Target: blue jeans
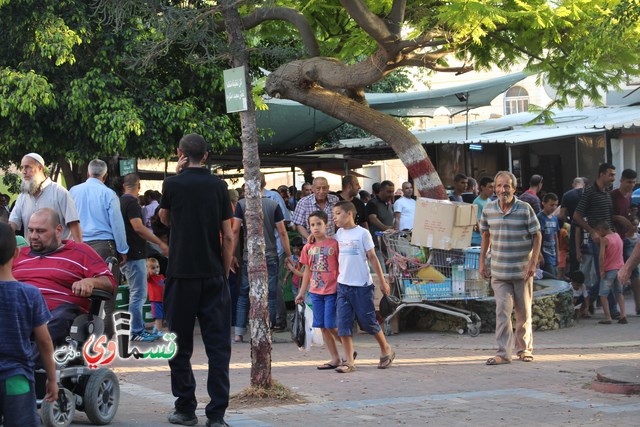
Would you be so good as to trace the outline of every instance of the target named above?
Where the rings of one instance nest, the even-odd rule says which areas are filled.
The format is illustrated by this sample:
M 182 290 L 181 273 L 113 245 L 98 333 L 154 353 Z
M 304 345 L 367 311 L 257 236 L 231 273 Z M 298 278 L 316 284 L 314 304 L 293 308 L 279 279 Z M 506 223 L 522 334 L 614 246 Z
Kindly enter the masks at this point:
M 592 241 L 590 241 L 591 248 L 593 253 L 593 260 L 595 272 L 595 282 L 589 292 L 590 300 L 594 302 L 598 300 L 601 280 L 600 275 L 600 267 L 599 263 L 600 253 L 600 244 L 597 244 Z M 612 316 L 620 313 L 619 312 L 615 298 L 612 292 L 609 292 L 608 296 L 608 300 L 610 312 Z
M 628 238 L 623 239 L 623 258 L 625 262 L 628 260 L 631 255 L 636 244 L 637 243 Z M 637 265 L 631 272 L 630 280 L 633 280 L 639 277 L 639 271 Z
M 131 314 L 131 334 L 140 334 L 145 330 L 143 315 L 143 305 L 147 298 L 147 276 L 146 259 L 137 260 L 127 261 L 122 267 L 122 271 L 127 279 L 129 290 L 129 311 Z
M 248 262 L 245 260 L 243 264 L 242 275 L 242 279 L 237 304 L 235 334 L 241 336 L 245 334 L 250 304 L 249 299 L 249 290 L 250 288 L 248 276 Z M 277 309 L 277 290 L 278 278 L 279 256 L 266 256 L 266 260 L 268 281 L 268 307 L 270 324 L 275 325 Z

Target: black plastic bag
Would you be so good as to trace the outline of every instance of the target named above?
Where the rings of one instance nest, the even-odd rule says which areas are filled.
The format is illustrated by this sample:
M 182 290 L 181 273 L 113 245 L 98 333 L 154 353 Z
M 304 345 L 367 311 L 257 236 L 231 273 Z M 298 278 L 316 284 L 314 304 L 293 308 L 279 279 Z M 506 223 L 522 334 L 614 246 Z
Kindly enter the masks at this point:
M 379 304 L 379 310 L 381 317 L 385 318 L 395 312 L 396 308 L 400 305 L 400 301 L 397 297 L 389 295 L 383 295 L 383 296 Z
M 296 304 L 292 321 L 291 332 L 291 337 L 294 343 L 299 347 L 304 347 L 305 345 L 306 332 L 305 317 L 305 304 Z

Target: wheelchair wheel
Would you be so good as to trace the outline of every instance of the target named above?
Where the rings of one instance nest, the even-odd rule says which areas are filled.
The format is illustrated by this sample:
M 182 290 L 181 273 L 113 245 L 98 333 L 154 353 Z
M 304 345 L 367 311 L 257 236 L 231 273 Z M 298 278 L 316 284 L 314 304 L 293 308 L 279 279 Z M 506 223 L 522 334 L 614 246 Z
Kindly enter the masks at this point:
M 51 402 L 42 401 L 42 404 L 40 413 L 43 424 L 47 427 L 65 427 L 69 426 L 73 419 L 75 412 L 75 399 L 71 391 L 64 388 L 60 387 L 58 400 Z
M 97 425 L 105 425 L 110 423 L 114 417 L 117 411 L 119 403 L 119 385 L 117 377 L 110 369 L 102 368 L 91 373 L 85 387 L 83 399 L 84 407 L 84 411 L 91 422 Z

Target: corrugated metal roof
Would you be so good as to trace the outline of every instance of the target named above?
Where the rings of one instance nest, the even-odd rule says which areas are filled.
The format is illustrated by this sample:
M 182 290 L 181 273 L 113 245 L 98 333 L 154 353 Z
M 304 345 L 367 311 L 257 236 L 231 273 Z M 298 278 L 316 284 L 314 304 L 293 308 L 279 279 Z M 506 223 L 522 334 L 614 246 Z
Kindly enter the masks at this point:
M 580 110 L 573 108 L 553 111 L 555 124 L 547 125 L 542 123 L 526 125 L 537 116 L 533 113 L 523 113 L 511 115 L 496 119 L 469 122 L 468 127 L 464 124 L 446 125 L 436 127 L 422 131 L 413 132 L 420 142 L 424 144 L 435 144 L 448 143 L 459 144 L 482 143 L 498 143 L 515 144 L 560 138 L 569 136 L 600 133 L 606 130 L 640 127 L 640 106 L 609 106 L 605 107 L 591 107 Z M 362 147 L 369 147 L 384 143 L 379 138 L 364 138 L 360 139 L 340 140 L 342 146 L 351 148 Z

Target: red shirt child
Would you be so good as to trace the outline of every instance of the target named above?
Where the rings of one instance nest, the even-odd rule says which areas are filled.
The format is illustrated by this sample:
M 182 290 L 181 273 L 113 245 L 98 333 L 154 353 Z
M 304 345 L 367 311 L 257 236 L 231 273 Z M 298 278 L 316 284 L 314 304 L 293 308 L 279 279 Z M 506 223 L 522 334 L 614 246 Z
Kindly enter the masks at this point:
M 163 301 L 163 296 L 165 280 L 165 276 L 159 273 L 160 269 L 158 260 L 154 258 L 147 258 L 147 272 L 148 298 L 151 303 L 152 315 L 154 319 L 154 328 L 153 333 L 160 335 L 162 335 L 163 322 L 164 318 Z

